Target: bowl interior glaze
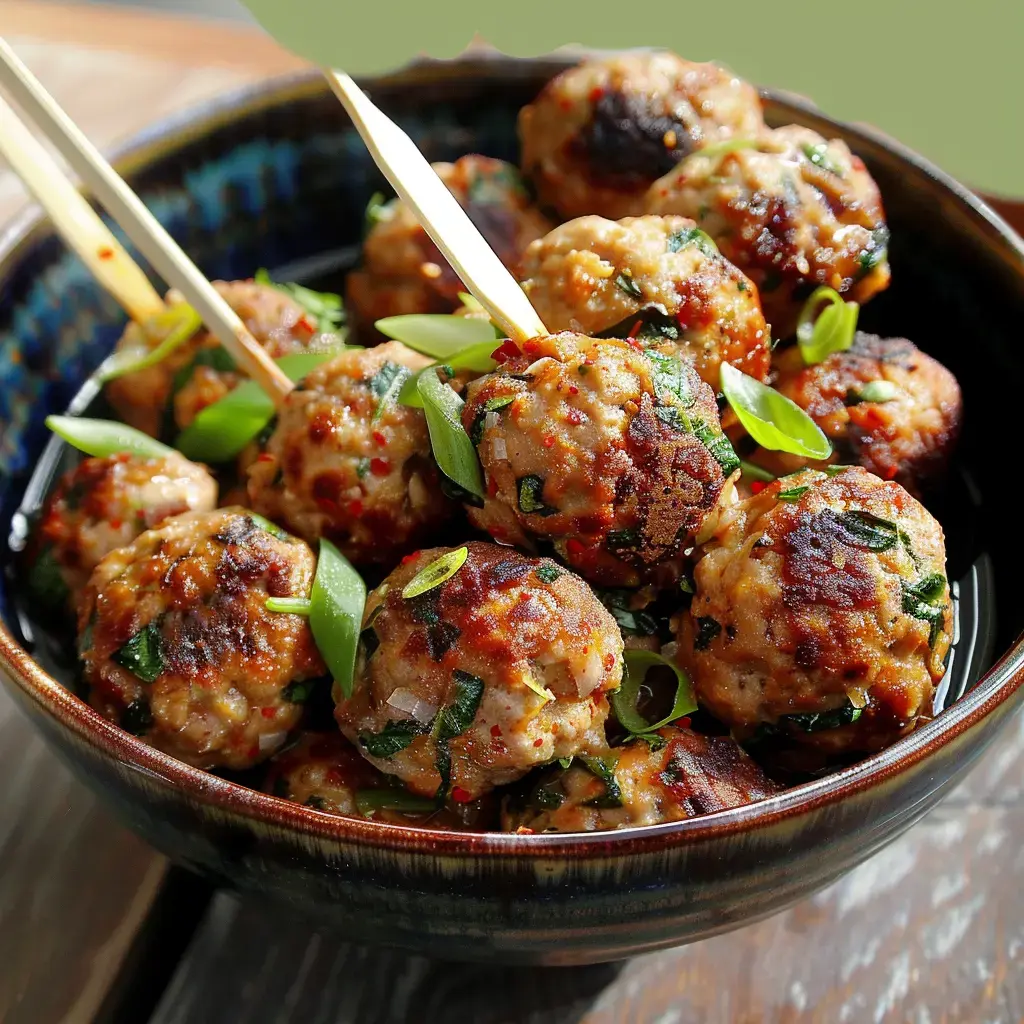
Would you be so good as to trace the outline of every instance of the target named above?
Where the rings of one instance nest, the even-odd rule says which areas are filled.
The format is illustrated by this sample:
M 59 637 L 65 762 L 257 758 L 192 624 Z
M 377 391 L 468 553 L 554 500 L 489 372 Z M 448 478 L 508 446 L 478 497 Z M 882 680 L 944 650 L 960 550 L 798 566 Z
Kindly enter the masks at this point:
M 466 868 L 466 858 L 506 855 L 525 898 L 544 899 L 543 876 L 530 858 L 587 857 L 607 866 L 594 875 L 641 887 L 686 901 L 685 891 L 651 866 L 646 876 L 606 864 L 639 851 L 665 857 L 665 851 L 774 828 L 781 844 L 788 820 L 830 807 L 829 829 L 850 818 L 841 801 L 877 786 L 880 799 L 892 802 L 891 823 L 858 848 L 844 851 L 802 886 L 755 863 L 751 877 L 775 894 L 749 903 L 710 900 L 709 920 L 686 925 L 676 911 L 630 941 L 570 945 L 562 962 L 599 959 L 708 934 L 772 910 L 829 880 L 915 820 L 966 769 L 936 757 L 936 778 L 910 770 L 929 751 L 963 732 L 964 756 L 970 762 L 996 733 L 983 719 L 1015 690 L 1022 659 L 1017 639 L 1024 617 L 1019 586 L 1024 556 L 1018 545 L 1005 543 L 1004 440 L 1016 426 L 1013 386 L 1022 366 L 1015 339 L 1024 311 L 1024 249 L 1018 239 L 966 191 L 887 139 L 830 121 L 804 101 L 766 93 L 766 112 L 770 123 L 801 123 L 849 142 L 880 183 L 892 233 L 893 286 L 863 309 L 863 329 L 908 337 L 952 368 L 965 391 L 965 427 L 960 458 L 962 473 L 936 512 L 948 528 L 952 578 L 983 564 L 980 591 L 995 601 L 981 606 L 971 677 L 987 667 L 989 649 L 1009 654 L 954 709 L 876 758 L 765 803 L 686 822 L 596 837 L 453 836 L 336 819 L 201 776 L 126 736 L 44 682 L 39 670 L 15 667 L 19 696 L 57 747 L 129 820 L 161 848 L 230 884 L 250 888 L 270 864 L 281 878 L 264 886 L 292 899 L 333 891 L 316 873 L 337 873 L 337 857 L 365 849 L 386 858 L 442 851 Z M 304 267 L 322 287 L 340 288 L 340 272 L 359 243 L 368 198 L 387 186 L 334 98 L 316 76 L 300 76 L 251 90 L 153 128 L 134 142 L 118 166 L 161 220 L 210 278 L 248 277 L 258 268 Z M 45 414 L 64 410 L 117 339 L 125 318 L 42 222 L 23 217 L 0 243 L 0 521 L 5 537 L 46 444 Z M 406 128 L 430 161 L 476 152 L 516 162 L 516 113 L 568 59 L 526 61 L 484 57 L 450 63 L 422 63 L 370 84 L 373 98 Z M 6 572 L 0 585 L 0 618 L 15 640 L 27 641 L 11 600 L 12 575 Z M 224 871 L 224 846 L 242 842 L 254 863 L 239 879 Z M 138 804 L 151 784 L 142 777 L 153 776 L 188 793 L 161 791 L 160 810 Z M 800 862 L 829 834 L 820 820 L 803 834 Z M 208 833 L 200 852 L 192 833 L 215 812 L 225 843 Z M 310 856 L 293 874 L 278 858 L 301 846 Z M 399 942 L 437 933 L 408 922 Z M 505 936 L 517 959 L 533 959 L 521 942 Z M 390 941 L 386 912 L 370 937 Z M 462 944 L 451 955 L 477 955 Z M 410 886 L 422 865 L 404 875 Z M 698 884 L 716 889 L 711 875 Z

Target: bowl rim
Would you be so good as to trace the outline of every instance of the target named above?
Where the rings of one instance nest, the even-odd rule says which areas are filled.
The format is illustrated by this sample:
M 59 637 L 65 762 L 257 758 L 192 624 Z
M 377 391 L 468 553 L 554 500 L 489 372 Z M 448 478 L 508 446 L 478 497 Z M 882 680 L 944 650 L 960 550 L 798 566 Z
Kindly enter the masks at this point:
M 653 852 L 668 845 L 696 844 L 740 832 L 766 829 L 786 819 L 823 808 L 886 783 L 979 724 L 1024 685 L 1024 632 L 969 692 L 935 718 L 879 753 L 823 778 L 795 786 L 764 800 L 686 820 L 600 832 L 518 834 L 514 833 L 444 831 L 333 815 L 267 794 L 195 768 L 152 747 L 101 716 L 37 664 L 0 621 L 0 670 L 26 698 L 102 755 L 187 795 L 192 801 L 246 819 L 249 824 L 293 830 L 324 840 L 386 850 L 429 849 L 432 854 L 453 857 L 485 855 L 505 859 L 565 857 L 587 847 L 588 853 L 606 857 Z M 330 91 L 316 69 L 271 77 L 191 105 L 136 132 L 113 150 L 113 162 L 126 177 L 167 153 L 232 121 L 287 102 Z M 887 150 L 950 194 L 960 209 L 1004 254 L 1024 293 L 1024 240 L 976 194 L 916 153 L 872 127 L 831 119 L 807 98 L 780 90 L 760 89 L 763 99 L 789 107 L 802 116 L 830 124 L 854 139 Z M 391 73 L 363 81 L 366 86 L 401 86 L 441 67 L 460 75 L 501 67 L 550 64 L 553 71 L 577 62 L 584 51 L 573 49 L 536 58 L 512 58 L 490 50 L 475 51 L 450 61 L 420 59 Z M 47 218 L 32 203 L 0 232 L 0 287 L 22 251 L 48 230 Z

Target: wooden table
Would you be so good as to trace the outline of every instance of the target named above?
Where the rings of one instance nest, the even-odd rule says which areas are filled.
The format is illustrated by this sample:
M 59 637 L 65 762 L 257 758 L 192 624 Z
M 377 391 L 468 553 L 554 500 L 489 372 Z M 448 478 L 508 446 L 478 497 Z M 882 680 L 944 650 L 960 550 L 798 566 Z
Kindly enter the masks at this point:
M 466 1021 L 475 1024 L 762 1022 L 1003 1022 L 1024 1020 L 1024 719 L 1019 720 L 962 787 L 906 836 L 823 893 L 763 923 L 703 943 L 614 965 L 574 969 L 515 969 L 454 965 L 332 942 L 289 917 L 246 906 L 175 870 L 115 822 L 51 755 L 0 692 L 0 936 L 0 1023 L 47 1024 L 101 1021 L 164 1024 L 303 1024 Z M 120 10 L 0 0 L 0 34 L 6 36 L 96 142 L 109 145 L 155 118 L 226 89 L 300 66 L 268 40 L 242 27 L 216 26 L 197 32 L 193 22 Z M 26 201 L 20 184 L 0 169 L 0 223 Z M 1003 211 L 1024 225 L 1024 207 L 1006 203 Z

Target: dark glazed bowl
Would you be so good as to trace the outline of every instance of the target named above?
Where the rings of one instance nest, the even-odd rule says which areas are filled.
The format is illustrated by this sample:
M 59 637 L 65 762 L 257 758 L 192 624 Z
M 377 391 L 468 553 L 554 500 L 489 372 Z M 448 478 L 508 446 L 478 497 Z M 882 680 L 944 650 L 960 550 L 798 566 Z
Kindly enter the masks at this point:
M 980 491 L 969 526 L 991 548 L 997 620 L 983 623 L 1003 655 L 969 693 L 936 719 L 886 751 L 851 768 L 757 804 L 678 823 L 593 835 L 455 834 L 412 830 L 331 816 L 259 793 L 176 762 L 101 719 L 25 652 L 9 589 L 0 596 L 0 669 L 10 690 L 62 758 L 134 828 L 168 856 L 228 886 L 290 902 L 356 940 L 402 946 L 435 956 L 520 963 L 572 964 L 607 960 L 693 940 L 766 916 L 829 883 L 907 829 L 963 777 L 1024 698 L 1024 645 L 1018 640 L 1024 551 L 981 517 L 1002 507 L 1002 470 L 1018 420 L 1014 384 L 1024 372 L 1018 334 L 1024 318 L 1024 246 L 1008 227 L 961 186 L 879 134 L 830 122 L 804 101 L 766 94 L 768 117 L 775 123 L 799 122 L 848 141 L 879 180 L 892 226 L 893 287 L 865 309 L 864 328 L 909 336 L 951 366 L 962 382 L 968 411 L 963 459 Z M 310 76 L 275 82 L 232 96 L 147 132 L 130 146 L 119 166 L 209 276 L 232 278 L 351 246 L 359 240 L 365 202 L 383 182 L 339 107 L 318 78 Z M 6 234 L 0 252 L 0 462 L 5 533 L 44 444 L 43 416 L 63 409 L 117 337 L 122 319 L 40 220 L 29 216 Z M 519 61 L 487 56 L 450 63 L 426 63 L 368 84 L 376 100 L 406 126 L 430 159 L 449 159 L 471 150 L 516 160 L 515 113 L 566 60 Z

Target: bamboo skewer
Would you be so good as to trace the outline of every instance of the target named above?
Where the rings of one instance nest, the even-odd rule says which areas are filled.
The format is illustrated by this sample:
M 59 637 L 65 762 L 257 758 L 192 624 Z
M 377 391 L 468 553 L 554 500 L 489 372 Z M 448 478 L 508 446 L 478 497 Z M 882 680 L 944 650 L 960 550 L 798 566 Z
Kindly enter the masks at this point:
M 277 404 L 295 387 L 250 333 L 237 315 L 133 192 L 64 112 L 3 39 L 0 39 L 0 84 L 32 119 L 92 191 L 145 257 L 169 284 L 177 288 L 246 374 L 257 382 Z
M 66 177 L 58 164 L 22 123 L 10 107 L 0 99 L 0 152 L 49 216 L 61 236 L 78 255 L 101 285 L 111 294 L 133 320 L 142 323 L 167 308 L 164 301 L 141 269 L 132 259 L 89 204 Z
M 348 113 L 376 162 L 396 191 L 407 204 L 468 289 L 512 340 L 522 341 L 548 333 L 519 284 L 501 262 L 451 193 L 405 132 L 373 104 L 350 76 L 335 70 L 324 70 L 328 81 Z

